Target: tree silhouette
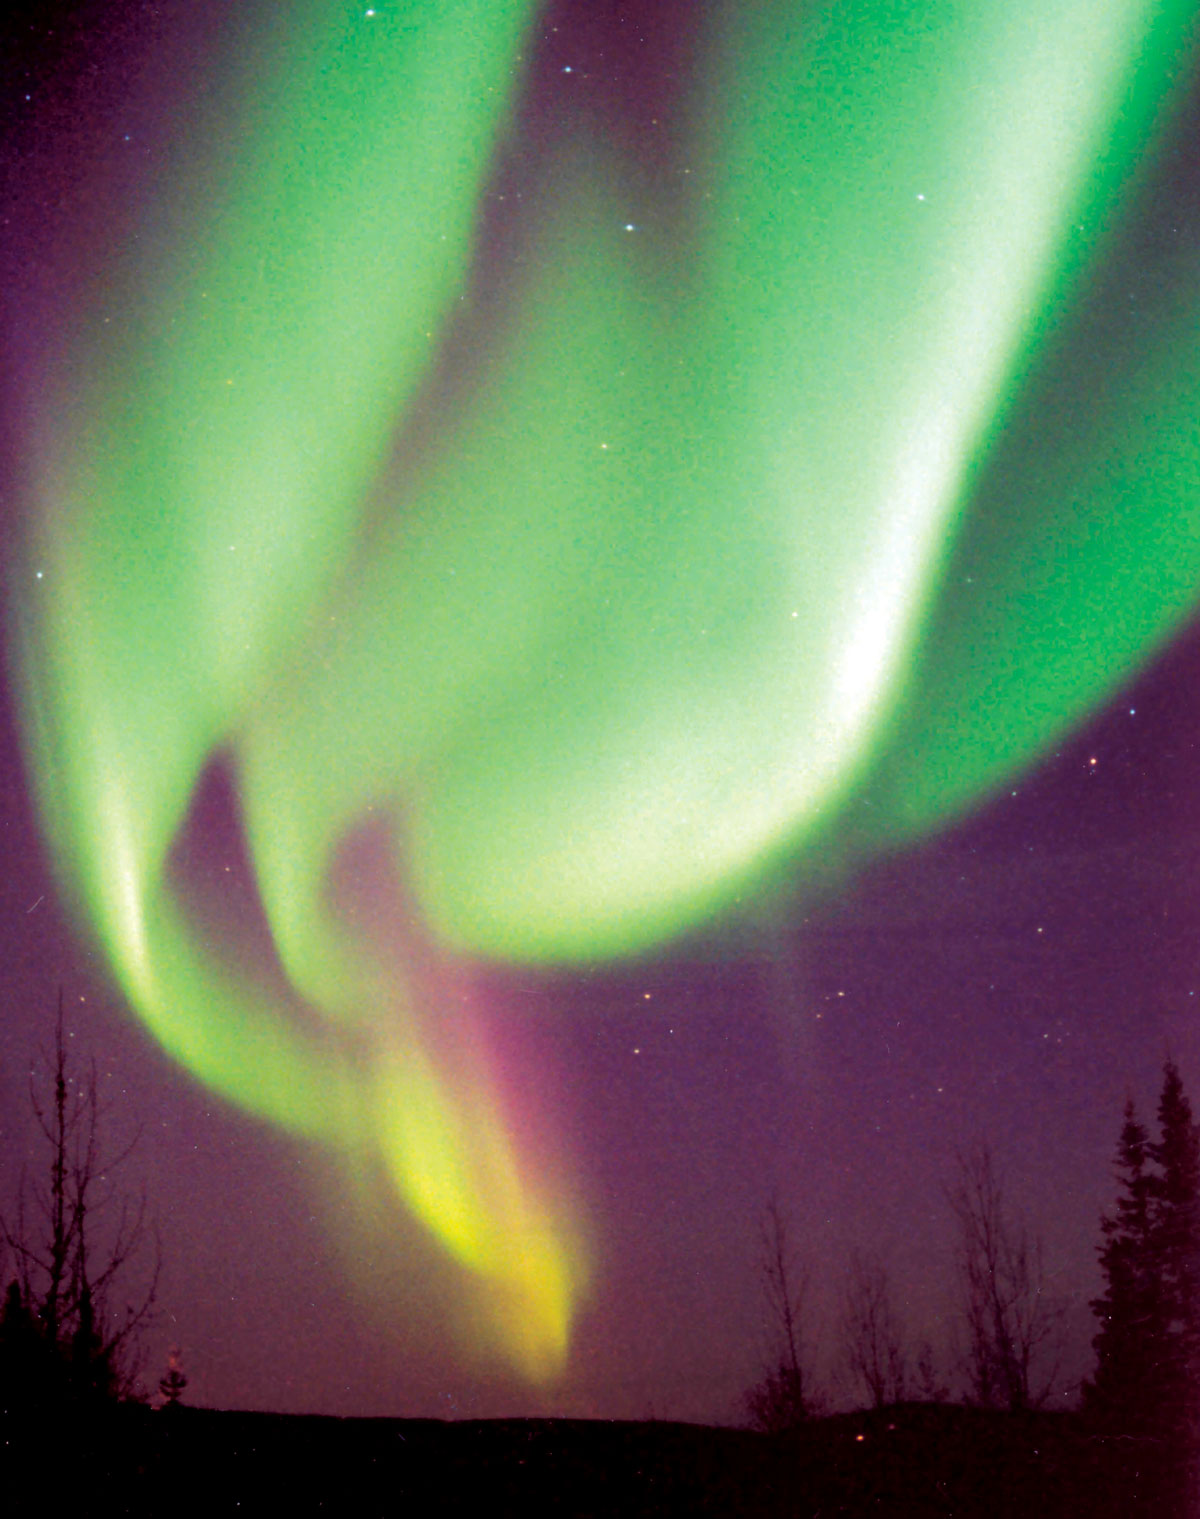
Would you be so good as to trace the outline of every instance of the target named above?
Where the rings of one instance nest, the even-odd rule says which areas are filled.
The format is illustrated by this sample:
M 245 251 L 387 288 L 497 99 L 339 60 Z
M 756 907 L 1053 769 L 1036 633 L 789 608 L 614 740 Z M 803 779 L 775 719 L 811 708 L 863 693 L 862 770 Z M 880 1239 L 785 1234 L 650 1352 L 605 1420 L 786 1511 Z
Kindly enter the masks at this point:
M 1040 1240 L 1030 1234 L 1026 1224 L 1012 1213 L 988 1145 L 981 1145 L 958 1157 L 958 1178 L 946 1194 L 959 1229 L 958 1264 L 962 1316 L 967 1330 L 965 1365 L 970 1385 L 970 1401 L 981 1407 L 1023 1410 L 1041 1407 L 1049 1396 L 1057 1370 L 1057 1347 L 1064 1307 L 1049 1294 Z
M 1118 1145 L 1115 1169 L 1120 1189 L 1115 1209 L 1101 1219 L 1102 1242 L 1099 1253 L 1106 1291 L 1090 1305 L 1101 1326 L 1093 1341 L 1098 1359 L 1096 1373 L 1084 1389 L 1084 1408 L 1093 1416 L 1120 1428 L 1128 1435 L 1154 1431 L 1161 1415 L 1159 1377 L 1164 1349 L 1165 1313 L 1153 1231 L 1156 1178 L 1151 1169 L 1151 1151 L 1148 1133 L 1137 1117 L 1133 1101 L 1128 1099 Z
M 1149 1149 L 1156 1168 L 1152 1198 L 1152 1238 L 1162 1313 L 1161 1343 L 1163 1398 L 1172 1429 L 1194 1451 L 1198 1429 L 1198 1401 L 1200 1397 L 1200 1133 L 1174 1061 L 1166 1062 L 1158 1112 L 1160 1140 Z
M 0 1416 L 9 1417 L 20 1411 L 39 1413 L 50 1403 L 55 1389 L 54 1366 L 47 1353 L 45 1339 L 37 1317 L 25 1298 L 20 1283 L 15 1280 L 9 1283 L 0 1312 Z
M 932 1403 L 946 1403 L 950 1395 L 948 1386 L 941 1380 L 933 1346 L 928 1338 L 920 1341 L 917 1347 L 911 1392 L 917 1400 Z
M 761 1276 L 770 1347 L 767 1366 L 762 1378 L 748 1390 L 744 1400 L 751 1426 L 768 1433 L 780 1433 L 805 1421 L 815 1411 L 816 1399 L 806 1362 L 807 1352 L 802 1330 L 804 1303 L 807 1280 L 796 1261 L 790 1245 L 786 1219 L 776 1199 L 767 1205 L 761 1228 Z
M 148 1226 L 145 1196 L 119 1190 L 113 1178 L 136 1147 L 137 1138 L 109 1147 L 103 1134 L 104 1118 L 94 1061 L 78 1072 L 69 1055 L 60 991 L 49 1077 L 43 1084 L 31 1077 L 30 1094 L 34 1116 L 45 1146 L 45 1168 L 37 1177 L 23 1177 L 14 1215 L 0 1218 L 0 1233 L 16 1269 L 7 1289 L 0 1327 L 0 1384 L 6 1393 L 5 1410 L 31 1414 L 35 1406 L 85 1404 L 131 1397 L 136 1393 L 138 1336 L 152 1316 L 159 1271 L 158 1247 Z
M 163 1401 L 163 1408 L 172 1408 L 177 1407 L 188 1384 L 188 1379 L 182 1369 L 181 1350 L 177 1347 L 172 1347 L 169 1352 L 167 1369 L 159 1383 L 159 1391 Z
M 1132 1510 L 1163 1514 L 1188 1513 L 1200 1479 L 1200 1133 L 1176 1065 L 1167 1060 L 1158 1107 L 1159 1139 L 1152 1142 L 1128 1101 L 1118 1146 L 1116 1170 L 1120 1190 L 1114 1211 L 1102 1216 L 1099 1254 L 1105 1292 L 1090 1305 L 1101 1326 L 1093 1341 L 1097 1354 L 1096 1372 L 1085 1387 L 1084 1408 L 1096 1427 L 1126 1453 Z
M 910 1389 L 910 1376 L 903 1330 L 896 1313 L 887 1269 L 878 1258 L 855 1252 L 851 1258 L 845 1284 L 841 1317 L 841 1334 L 846 1367 L 852 1379 L 876 1409 L 902 1401 Z

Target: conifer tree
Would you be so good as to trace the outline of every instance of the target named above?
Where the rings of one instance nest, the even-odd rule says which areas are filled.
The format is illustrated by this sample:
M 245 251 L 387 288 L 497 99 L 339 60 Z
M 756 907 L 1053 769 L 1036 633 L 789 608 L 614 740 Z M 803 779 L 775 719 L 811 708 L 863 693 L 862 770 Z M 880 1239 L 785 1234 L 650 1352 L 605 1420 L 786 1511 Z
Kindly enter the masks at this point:
M 19 1282 L 13 1279 L 8 1285 L 0 1312 L 0 1422 L 18 1412 L 41 1411 L 55 1385 L 57 1368 L 55 1350 L 47 1344 L 41 1324 L 26 1300 Z
M 1161 1377 L 1165 1417 L 1170 1428 L 1194 1445 L 1200 1432 L 1200 1222 L 1200 1134 L 1175 1063 L 1167 1061 L 1158 1112 L 1161 1139 L 1149 1149 L 1157 1168 L 1152 1197 L 1152 1234 L 1162 1309 Z
M 181 1350 L 173 1346 L 169 1352 L 167 1370 L 158 1385 L 164 1409 L 178 1407 L 188 1383 L 188 1379 L 182 1369 Z
M 1119 1441 L 1125 1471 L 1127 1512 L 1155 1516 L 1194 1515 L 1193 1501 L 1200 1486 L 1200 1134 L 1175 1063 L 1167 1061 L 1158 1108 L 1159 1139 L 1152 1142 L 1128 1102 L 1118 1148 L 1116 1170 L 1121 1189 L 1114 1212 L 1103 1216 L 1100 1261 L 1105 1281 L 1104 1294 L 1090 1305 L 1101 1324 L 1093 1343 L 1099 1356 L 1095 1376 L 1085 1387 L 1084 1407 L 1107 1438 Z
M 1158 1414 L 1157 1372 L 1162 1352 L 1163 1316 L 1159 1278 L 1154 1255 L 1152 1202 L 1157 1178 L 1149 1170 L 1151 1155 L 1148 1133 L 1139 1120 L 1132 1100 L 1127 1100 L 1114 1168 L 1121 1188 L 1114 1211 L 1101 1219 L 1100 1261 L 1106 1284 L 1104 1294 L 1090 1304 L 1101 1325 L 1093 1343 L 1098 1359 L 1095 1376 L 1085 1387 L 1085 1405 L 1091 1414 L 1127 1429 L 1155 1424 Z

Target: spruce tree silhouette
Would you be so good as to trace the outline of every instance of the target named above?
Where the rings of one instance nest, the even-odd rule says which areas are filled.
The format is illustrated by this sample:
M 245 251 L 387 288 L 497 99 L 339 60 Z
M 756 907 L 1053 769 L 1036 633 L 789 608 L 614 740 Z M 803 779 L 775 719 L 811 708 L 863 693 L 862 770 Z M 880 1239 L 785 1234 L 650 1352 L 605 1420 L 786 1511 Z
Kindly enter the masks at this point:
M 1158 1110 L 1160 1140 L 1149 1148 L 1157 1168 L 1153 1199 L 1153 1238 L 1162 1308 L 1162 1367 L 1164 1402 L 1171 1415 L 1172 1429 L 1182 1438 L 1195 1440 L 1198 1402 L 1200 1395 L 1200 1132 L 1174 1062 L 1167 1061 Z
M 1096 1372 L 1084 1388 L 1084 1409 L 1097 1432 L 1119 1451 L 1129 1513 L 1192 1516 L 1200 1494 L 1200 1133 L 1175 1062 L 1167 1060 L 1158 1107 L 1159 1139 L 1153 1142 L 1128 1101 L 1115 1160 L 1120 1191 L 1114 1210 L 1102 1217 L 1099 1254 L 1106 1290 L 1090 1304 L 1101 1326 L 1093 1341 L 1097 1354 Z
M 159 1383 L 159 1391 L 164 1409 L 178 1407 L 182 1399 L 182 1395 L 188 1384 L 188 1379 L 182 1368 L 181 1350 L 173 1346 L 169 1352 L 167 1369 Z
M 1160 1278 L 1155 1257 L 1153 1200 L 1155 1187 L 1149 1136 L 1128 1099 L 1114 1166 L 1120 1189 L 1114 1211 L 1102 1216 L 1099 1255 L 1105 1282 L 1104 1294 L 1090 1303 L 1101 1327 L 1092 1342 L 1098 1356 L 1095 1375 L 1084 1387 L 1084 1408 L 1096 1419 L 1131 1436 L 1155 1436 L 1161 1415 L 1159 1373 L 1163 1355 L 1164 1311 Z

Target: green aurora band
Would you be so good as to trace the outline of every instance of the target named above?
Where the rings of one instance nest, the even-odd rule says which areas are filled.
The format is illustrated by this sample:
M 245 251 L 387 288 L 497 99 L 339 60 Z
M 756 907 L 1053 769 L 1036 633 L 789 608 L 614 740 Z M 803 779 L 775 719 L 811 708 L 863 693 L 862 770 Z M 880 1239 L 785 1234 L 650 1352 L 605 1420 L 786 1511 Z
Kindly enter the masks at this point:
M 61 875 L 124 993 L 164 1048 L 232 1102 L 350 1160 L 371 1156 L 477 1289 L 495 1349 L 532 1380 L 560 1372 L 587 1270 L 577 1207 L 528 1147 L 475 1024 L 438 1013 L 437 977 L 416 974 L 394 932 L 339 911 L 330 883 L 345 843 L 368 822 L 388 838 L 395 878 L 441 956 L 587 964 L 644 950 L 712 919 L 780 874 L 897 846 L 962 813 L 1098 704 L 1182 624 L 1200 584 L 1200 259 L 1177 257 L 1158 306 L 1125 320 L 1111 296 L 1192 69 L 1192 6 L 1147 0 L 715 6 L 694 57 L 689 215 L 673 230 L 627 227 L 632 167 L 591 133 L 565 144 L 527 214 L 534 261 L 511 286 L 485 360 L 415 461 L 396 463 L 395 442 L 447 347 L 472 272 L 480 203 L 519 96 L 537 8 L 508 0 L 353 8 L 309 0 L 266 27 L 252 65 L 226 63 L 234 124 L 195 142 L 141 207 L 137 247 L 86 279 L 25 442 L 26 534 L 10 586 L 28 752 Z M 233 765 L 257 889 L 286 982 L 201 929 L 170 864 L 202 774 L 216 755 Z

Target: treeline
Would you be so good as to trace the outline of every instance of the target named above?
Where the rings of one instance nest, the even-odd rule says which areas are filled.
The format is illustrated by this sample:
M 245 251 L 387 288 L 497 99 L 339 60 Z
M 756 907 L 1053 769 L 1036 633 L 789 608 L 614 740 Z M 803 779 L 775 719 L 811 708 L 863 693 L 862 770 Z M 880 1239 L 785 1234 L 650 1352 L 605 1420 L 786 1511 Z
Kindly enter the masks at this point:
M 1143 1485 L 1162 1484 L 1164 1512 L 1200 1513 L 1200 1133 L 1176 1066 L 1168 1061 L 1158 1106 L 1158 1137 L 1152 1141 L 1131 1100 L 1126 1107 L 1116 1158 L 1119 1191 L 1115 1206 L 1103 1219 L 1100 1258 L 1106 1290 L 1091 1306 L 1099 1322 L 1096 1371 L 1084 1387 L 1083 1411 L 1100 1436 L 1121 1442 L 1129 1452 L 1128 1467 L 1145 1478 Z
M 1200 1131 L 1175 1062 L 1166 1061 L 1157 1111 L 1157 1135 L 1153 1138 L 1128 1100 L 1116 1153 L 1117 1196 L 1100 1220 L 1099 1257 L 1104 1291 L 1089 1304 L 1097 1323 L 1094 1372 L 1083 1384 L 1077 1416 L 1087 1438 L 1105 1449 L 1105 1478 L 1121 1484 L 1128 1514 L 1200 1516 Z M 945 1196 L 956 1226 L 957 1317 L 962 1340 L 955 1367 L 966 1404 L 1023 1416 L 1046 1408 L 1058 1380 L 1067 1302 L 1054 1294 L 1043 1262 L 1040 1241 L 1009 1201 L 990 1150 L 984 1144 L 958 1156 L 957 1173 Z M 949 1389 L 938 1380 L 930 1343 L 911 1341 L 896 1307 L 886 1267 L 878 1258 L 855 1255 L 844 1277 L 839 1325 L 841 1376 L 868 1406 L 879 1409 L 909 1401 L 948 1401 Z M 789 1243 L 786 1219 L 775 1202 L 765 1212 L 761 1248 L 762 1288 L 773 1347 L 763 1375 L 745 1395 L 750 1425 L 771 1434 L 795 1430 L 826 1411 L 806 1333 L 807 1276 Z
M 108 1144 L 95 1069 L 72 1066 L 59 1003 L 59 1015 L 42 1082 L 32 1087 L 34 1116 L 45 1143 L 46 1165 L 22 1188 L 15 1210 L 0 1219 L 6 1281 L 0 1307 L 0 1415 L 9 1427 L 56 1434 L 65 1418 L 95 1422 L 97 1414 L 146 1397 L 141 1381 L 140 1338 L 154 1311 L 159 1251 L 143 1196 L 123 1190 L 114 1181 L 137 1140 Z M 1153 1135 L 1128 1101 L 1116 1146 L 1114 1201 L 1100 1221 L 1097 1247 L 1103 1291 L 1089 1304 L 1096 1321 L 1094 1367 L 1071 1417 L 1098 1454 L 1098 1470 L 1118 1494 L 1118 1513 L 1200 1516 L 1200 1130 L 1175 1063 L 1165 1063 Z M 1034 1418 L 1057 1390 L 1066 1305 L 1052 1290 L 1037 1237 L 1013 1205 L 987 1146 L 961 1154 L 945 1199 L 956 1226 L 957 1307 L 962 1339 L 954 1372 L 963 1402 L 980 1410 Z M 906 1403 L 950 1401 L 930 1343 L 910 1337 L 882 1260 L 861 1254 L 852 1257 L 844 1276 L 838 1325 L 841 1376 L 864 1405 L 880 1411 Z M 768 1434 L 812 1429 L 815 1416 L 828 1411 L 815 1378 L 807 1332 L 806 1277 L 791 1246 L 785 1214 L 773 1203 L 764 1214 L 760 1270 L 773 1343 L 764 1372 L 745 1397 L 749 1423 Z M 177 1405 L 188 1383 L 175 1351 L 157 1389 L 163 1405 Z

